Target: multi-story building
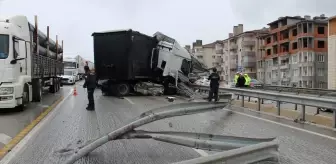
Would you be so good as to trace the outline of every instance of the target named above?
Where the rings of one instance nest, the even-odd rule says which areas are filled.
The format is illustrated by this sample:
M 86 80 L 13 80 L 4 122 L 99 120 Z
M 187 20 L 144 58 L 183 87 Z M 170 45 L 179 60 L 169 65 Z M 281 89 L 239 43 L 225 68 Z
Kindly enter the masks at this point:
M 223 70 L 223 78 L 226 83 L 233 81 L 234 75 L 238 72 L 243 72 L 248 74 L 252 78 L 256 78 L 257 69 L 256 68 L 256 56 L 258 45 L 257 40 L 257 36 L 262 35 L 268 33 L 267 29 L 248 31 L 244 32 L 243 28 L 243 24 L 239 24 L 233 27 L 233 33 L 229 33 L 229 37 L 223 41 L 223 60 L 222 64 Z
M 316 88 L 327 88 L 327 21 L 326 16 L 322 15 L 311 19 L 310 15 L 303 18 L 299 16 L 291 17 L 288 16 L 280 18 L 268 24 L 270 28 L 270 34 L 260 37 L 259 43 L 264 43 L 260 48 L 261 52 L 263 55 L 261 59 L 259 57 L 258 66 L 258 71 L 259 76 L 266 84 L 279 85 L 303 87 Z
M 219 48 L 217 43 L 219 43 L 222 41 L 217 41 L 209 44 L 203 45 L 201 40 L 195 40 L 197 41 L 193 43 L 192 52 L 197 59 L 210 69 L 215 67 L 220 75 L 222 74 L 222 69 L 221 65 L 222 61 L 222 55 L 217 53 L 216 49 L 221 49 Z
M 336 16 L 332 17 L 330 17 L 328 23 L 328 89 L 336 89 Z

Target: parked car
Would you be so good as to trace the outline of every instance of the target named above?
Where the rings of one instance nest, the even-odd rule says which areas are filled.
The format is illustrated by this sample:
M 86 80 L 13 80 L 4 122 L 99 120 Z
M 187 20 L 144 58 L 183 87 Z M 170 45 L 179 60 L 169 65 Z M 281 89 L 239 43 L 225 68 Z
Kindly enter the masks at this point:
M 263 83 L 255 79 L 251 79 L 250 87 L 255 88 L 262 88 L 263 87 Z

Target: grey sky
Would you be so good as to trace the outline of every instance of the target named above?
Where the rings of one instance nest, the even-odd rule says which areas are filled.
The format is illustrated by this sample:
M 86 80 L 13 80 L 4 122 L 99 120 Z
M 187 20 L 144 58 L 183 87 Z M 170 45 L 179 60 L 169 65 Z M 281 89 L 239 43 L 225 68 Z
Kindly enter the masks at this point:
M 32 23 L 35 14 L 39 16 L 39 26 L 42 31 L 46 32 L 46 25 L 50 26 L 50 31 L 52 36 L 59 35 L 59 39 L 64 40 L 64 50 L 70 54 L 79 54 L 88 59 L 93 61 L 93 47 L 91 33 L 97 31 L 131 28 L 152 36 L 158 30 L 176 39 L 183 45 L 190 44 L 197 39 L 202 39 L 204 44 L 217 40 L 226 38 L 228 33 L 232 31 L 232 26 L 240 23 L 244 24 L 244 30 L 250 30 L 267 26 L 266 24 L 276 19 L 281 16 L 289 15 L 293 16 L 298 15 L 302 16 L 307 14 L 313 16 L 323 14 L 327 16 L 336 15 L 335 8 L 336 4 L 336 0 L 282 0 L 274 3 L 268 0 L 171 0 L 69 0 L 59 0 L 55 1 L 47 0 L 0 0 L 0 15 L 26 15 Z

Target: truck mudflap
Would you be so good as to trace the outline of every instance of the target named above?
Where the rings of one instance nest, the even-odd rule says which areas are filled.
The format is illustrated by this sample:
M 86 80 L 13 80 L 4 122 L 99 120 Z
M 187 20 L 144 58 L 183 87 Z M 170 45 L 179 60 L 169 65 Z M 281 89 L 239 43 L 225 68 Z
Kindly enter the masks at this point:
M 227 102 L 219 102 L 215 103 L 203 102 L 193 102 L 170 105 L 165 107 L 153 109 L 142 114 L 132 122 L 108 134 L 96 139 L 84 142 L 80 141 L 77 141 L 73 144 L 68 144 L 68 146 L 54 152 L 58 155 L 64 155 L 68 156 L 70 153 L 70 157 L 66 160 L 65 164 L 71 164 L 75 162 L 79 159 L 93 151 L 97 148 L 112 140 L 127 139 L 150 139 L 199 149 L 221 151 L 226 150 L 221 154 L 216 154 L 205 157 L 197 158 L 197 161 L 193 160 L 183 161 L 182 163 L 194 164 L 199 163 L 212 163 L 218 161 L 218 160 L 235 162 L 231 159 L 236 159 L 248 161 L 258 161 L 277 157 L 278 143 L 273 140 L 276 138 L 251 138 L 231 136 L 217 135 L 201 133 L 181 132 L 166 131 L 158 132 L 154 132 L 138 130 L 134 130 L 134 129 L 146 124 L 159 120 L 172 117 L 195 114 L 224 108 L 231 104 L 231 101 Z

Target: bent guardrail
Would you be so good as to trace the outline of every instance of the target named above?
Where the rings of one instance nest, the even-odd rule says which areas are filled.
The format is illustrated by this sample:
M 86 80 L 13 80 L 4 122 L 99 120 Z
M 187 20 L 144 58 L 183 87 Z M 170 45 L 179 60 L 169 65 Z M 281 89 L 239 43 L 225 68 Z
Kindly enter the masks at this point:
M 281 110 L 280 109 L 281 102 L 283 102 L 302 105 L 301 120 L 305 122 L 305 106 L 310 106 L 320 108 L 324 108 L 328 109 L 333 110 L 333 120 L 332 127 L 336 129 L 336 99 L 332 98 L 326 98 L 307 96 L 299 95 L 295 95 L 279 93 L 270 92 L 259 90 L 248 89 L 234 88 L 220 88 L 219 92 L 222 93 L 228 92 L 231 93 L 238 95 L 242 97 L 241 102 L 242 100 L 242 107 L 244 107 L 244 96 L 258 98 L 258 109 L 256 110 L 260 111 L 261 106 L 261 102 L 263 99 L 277 101 L 277 115 L 280 115 Z M 200 92 L 206 93 L 209 91 L 209 87 L 205 86 L 203 86 L 193 85 L 194 90 L 198 90 Z
M 254 145 L 258 145 L 261 143 L 269 143 L 277 148 L 278 144 L 273 142 L 274 138 L 265 138 L 261 139 L 218 135 L 200 133 L 180 132 L 154 132 L 135 130 L 134 129 L 143 125 L 162 119 L 178 116 L 188 115 L 206 112 L 223 108 L 230 104 L 230 102 L 220 102 L 216 103 L 202 102 L 192 102 L 190 103 L 175 104 L 170 107 L 168 106 L 154 109 L 142 114 L 134 121 L 108 134 L 97 139 L 85 142 L 83 145 L 74 144 L 74 146 L 70 144 L 66 148 L 56 151 L 60 154 L 67 154 L 72 153 L 72 155 L 64 164 L 71 164 L 92 151 L 106 143 L 113 140 L 124 139 L 135 139 L 133 138 L 151 139 L 199 149 L 210 150 L 212 149 L 217 150 L 230 150 L 245 147 L 249 148 L 244 149 L 243 154 L 239 149 L 233 157 L 244 156 L 249 152 L 254 153 L 259 150 L 250 148 L 248 146 Z M 261 153 L 265 156 L 273 157 L 273 151 L 267 151 L 265 146 L 261 145 L 264 149 L 260 149 Z M 266 159 L 255 156 L 249 158 L 244 158 L 248 161 L 258 161 Z M 217 155 L 216 158 L 222 158 L 223 155 L 227 158 L 227 154 Z M 229 154 L 234 154 L 234 152 L 229 152 Z

